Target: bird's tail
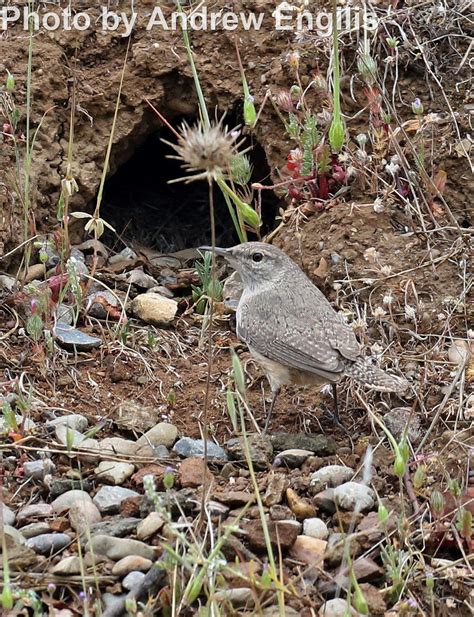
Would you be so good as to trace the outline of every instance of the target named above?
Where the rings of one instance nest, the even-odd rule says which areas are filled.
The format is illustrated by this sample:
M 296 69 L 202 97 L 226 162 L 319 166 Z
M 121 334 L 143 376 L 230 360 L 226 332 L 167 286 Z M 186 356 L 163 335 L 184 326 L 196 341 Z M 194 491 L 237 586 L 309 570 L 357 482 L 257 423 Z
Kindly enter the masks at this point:
M 380 392 L 388 392 L 403 393 L 408 389 L 409 383 L 405 378 L 392 375 L 384 371 L 373 365 L 363 358 L 358 358 L 355 362 L 351 363 L 346 367 L 345 374 L 349 376 L 360 383 Z

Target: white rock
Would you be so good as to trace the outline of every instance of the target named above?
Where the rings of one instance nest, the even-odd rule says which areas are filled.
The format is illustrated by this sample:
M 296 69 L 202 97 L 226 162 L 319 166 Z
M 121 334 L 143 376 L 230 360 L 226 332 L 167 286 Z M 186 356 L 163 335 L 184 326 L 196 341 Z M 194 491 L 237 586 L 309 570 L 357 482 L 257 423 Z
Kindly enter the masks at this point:
M 347 614 L 352 615 L 357 615 L 357 612 L 348 604 L 347 600 L 340 598 L 330 600 L 324 604 L 321 608 L 319 612 L 320 617 L 345 617 Z
M 75 506 L 77 504 L 86 503 L 92 503 L 92 500 L 89 494 L 84 491 L 78 490 L 71 490 L 61 495 L 54 500 L 51 504 L 54 513 L 59 514 L 66 511 L 69 511 L 71 507 Z
M 145 577 L 145 573 L 133 571 L 128 574 L 123 580 L 122 583 L 123 588 L 130 591 L 138 586 L 142 582 Z
M 150 559 L 146 559 L 140 556 L 136 555 L 131 555 L 126 557 L 125 557 L 119 561 L 113 566 L 112 573 L 114 576 L 123 577 L 134 571 L 146 572 L 152 567 L 153 563 Z
M 154 549 L 144 543 L 137 540 L 126 538 L 119 538 L 102 535 L 95 535 L 87 545 L 85 549 L 97 554 L 104 555 L 114 561 L 119 561 L 125 557 L 132 555 L 137 555 L 153 561 L 155 554 Z
M 47 422 L 46 425 L 48 427 L 56 427 L 62 425 L 69 427 L 69 428 L 82 433 L 87 430 L 88 426 L 88 419 L 80 414 L 72 414 L 60 417 L 59 417 Z
M 309 518 L 304 520 L 303 525 L 303 535 L 309 536 L 315 538 L 322 540 L 327 540 L 329 533 L 326 523 L 322 519 L 318 518 Z
M 311 474 L 310 485 L 315 492 L 319 492 L 329 487 L 336 487 L 351 480 L 355 472 L 352 468 L 340 465 L 330 465 L 322 468 Z
M 373 490 L 368 486 L 354 482 L 348 482 L 339 486 L 334 489 L 334 495 L 335 503 L 341 508 L 345 510 L 351 511 L 355 510 L 363 512 L 371 509 L 374 507 L 376 498 Z
M 118 437 L 112 437 L 103 439 L 99 442 L 101 454 L 105 456 L 109 455 L 118 455 L 131 456 L 136 454 L 137 448 L 136 442 Z
M 123 484 L 135 471 L 135 466 L 129 463 L 110 461 L 102 461 L 95 470 L 98 481 L 110 484 L 119 485 Z
M 178 429 L 173 424 L 162 422 L 153 427 L 137 440 L 136 445 L 139 449 L 143 446 L 150 445 L 154 447 L 159 446 L 164 446 L 170 449 L 174 444 L 178 436 Z
M 83 434 L 63 424 L 60 424 L 55 427 L 55 431 L 56 437 L 59 443 L 66 446 L 75 447 L 79 446 L 86 438 Z
M 138 493 L 132 490 L 117 486 L 104 486 L 95 494 L 93 501 L 99 509 L 101 513 L 106 514 L 113 513 L 118 511 L 122 502 L 129 497 L 135 497 L 139 495 Z
M 132 303 L 132 311 L 134 315 L 146 323 L 159 326 L 172 324 L 178 309 L 178 304 L 175 300 L 169 299 L 154 293 L 148 293 L 137 296 Z
M 163 527 L 165 522 L 160 515 L 156 512 L 151 512 L 146 518 L 141 521 L 137 527 L 137 538 L 140 540 L 146 540 L 151 537 L 156 533 Z
M 95 504 L 91 501 L 81 500 L 71 506 L 69 510 L 69 519 L 71 527 L 79 533 L 83 533 L 94 524 L 100 522 L 102 518 L 99 510 Z

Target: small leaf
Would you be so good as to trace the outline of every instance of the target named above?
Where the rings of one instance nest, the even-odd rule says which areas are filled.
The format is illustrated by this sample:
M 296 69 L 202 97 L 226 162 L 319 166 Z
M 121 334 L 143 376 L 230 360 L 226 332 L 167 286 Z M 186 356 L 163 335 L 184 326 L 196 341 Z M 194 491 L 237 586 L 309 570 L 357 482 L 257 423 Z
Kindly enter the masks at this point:
M 75 218 L 80 219 L 92 218 L 91 214 L 79 211 L 75 211 L 77 212 L 73 212 L 69 215 Z

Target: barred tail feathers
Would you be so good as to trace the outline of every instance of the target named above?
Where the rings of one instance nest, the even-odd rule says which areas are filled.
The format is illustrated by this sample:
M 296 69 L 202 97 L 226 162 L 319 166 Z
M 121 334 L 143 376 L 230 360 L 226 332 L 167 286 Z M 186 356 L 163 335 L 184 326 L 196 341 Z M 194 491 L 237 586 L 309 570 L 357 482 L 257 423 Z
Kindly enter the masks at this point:
M 354 362 L 348 364 L 344 373 L 361 384 L 368 386 L 377 391 L 386 392 L 403 393 L 408 389 L 409 383 L 405 378 L 393 375 L 386 372 L 373 365 L 363 358 L 359 358 Z

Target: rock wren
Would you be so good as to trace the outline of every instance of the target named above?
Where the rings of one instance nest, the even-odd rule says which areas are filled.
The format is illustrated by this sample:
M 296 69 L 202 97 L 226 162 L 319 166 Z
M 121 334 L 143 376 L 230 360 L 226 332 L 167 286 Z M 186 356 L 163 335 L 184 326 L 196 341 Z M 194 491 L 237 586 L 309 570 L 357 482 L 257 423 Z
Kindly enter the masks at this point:
M 266 374 L 272 390 L 272 401 L 265 427 L 265 431 L 269 424 L 276 400 L 282 386 L 293 384 L 310 385 L 336 384 L 345 375 L 375 390 L 385 392 L 404 392 L 410 384 L 403 378 L 391 375 L 372 365 L 361 354 L 361 349 L 352 329 L 334 309 L 322 293 L 293 261 L 282 251 L 274 246 L 258 242 L 249 242 L 230 248 L 215 248 L 216 254 L 225 258 L 241 277 L 244 287 L 237 309 L 237 335 L 245 343 Z

